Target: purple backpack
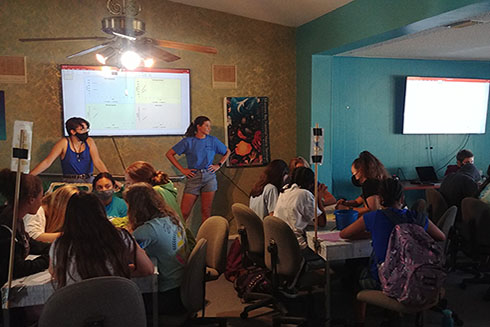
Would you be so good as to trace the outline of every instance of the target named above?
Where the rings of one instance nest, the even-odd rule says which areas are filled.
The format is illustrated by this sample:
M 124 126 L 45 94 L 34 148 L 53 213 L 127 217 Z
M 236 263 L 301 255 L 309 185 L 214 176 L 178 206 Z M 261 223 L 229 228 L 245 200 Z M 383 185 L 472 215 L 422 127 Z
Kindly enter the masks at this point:
M 446 274 L 442 267 L 442 260 L 443 254 L 441 249 L 437 243 L 420 225 L 413 223 L 404 223 L 396 222 L 394 217 L 388 213 L 386 215 L 395 225 L 390 237 L 385 259 L 385 261 L 379 266 L 378 271 L 383 293 L 388 296 L 394 298 L 404 305 L 421 307 L 433 303 L 437 303 L 440 290 L 446 278 Z

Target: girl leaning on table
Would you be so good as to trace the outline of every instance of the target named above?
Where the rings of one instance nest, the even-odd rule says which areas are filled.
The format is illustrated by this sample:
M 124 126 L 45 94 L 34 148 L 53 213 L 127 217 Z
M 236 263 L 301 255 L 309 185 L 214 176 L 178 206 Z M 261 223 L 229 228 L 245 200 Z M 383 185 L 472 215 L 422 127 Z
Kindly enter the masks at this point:
M 370 234 L 372 239 L 373 255 L 369 263 L 369 267 L 363 267 L 358 273 L 356 277 L 358 284 L 353 290 L 356 294 L 360 289 L 382 289 L 378 275 L 378 267 L 385 259 L 391 233 L 395 226 L 392 221 L 388 216 L 395 216 L 400 222 L 417 224 L 423 227 L 432 238 L 437 241 L 441 241 L 445 240 L 445 236 L 441 230 L 428 219 L 424 208 L 419 209 L 419 211 L 404 209 L 404 199 L 403 188 L 401 184 L 398 180 L 391 178 L 380 181 L 379 190 L 380 199 L 383 210 L 378 210 L 371 212 L 365 214 L 340 232 L 340 237 L 347 239 L 353 239 L 368 238 Z M 363 326 L 365 316 L 366 304 L 363 302 L 355 301 L 356 322 L 358 326 Z
M 160 314 L 179 314 L 185 312 L 180 296 L 180 288 L 189 250 L 185 229 L 176 212 L 169 207 L 164 200 L 150 184 L 144 183 L 134 183 L 123 193 L 128 205 L 128 215 L 131 229 L 136 240 L 151 258 L 156 258 L 159 273 L 158 278 L 158 305 Z M 152 297 L 143 294 L 147 313 L 152 312 Z
M 103 204 L 94 194 L 81 191 L 71 197 L 67 204 L 65 221 L 62 230 L 62 234 L 52 245 L 50 251 L 50 264 L 49 271 L 53 275 L 55 288 L 60 288 L 79 281 L 95 277 L 106 276 L 118 276 L 125 277 L 151 275 L 154 271 L 154 267 L 151 261 L 127 230 L 115 228 L 107 218 Z

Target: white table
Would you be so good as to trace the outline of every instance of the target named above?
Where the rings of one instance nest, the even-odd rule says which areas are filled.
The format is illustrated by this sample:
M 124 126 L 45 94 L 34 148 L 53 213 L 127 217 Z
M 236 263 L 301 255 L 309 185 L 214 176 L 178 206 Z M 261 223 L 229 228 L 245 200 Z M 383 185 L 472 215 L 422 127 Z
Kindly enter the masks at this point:
M 320 241 L 320 245 L 318 254 L 326 261 L 326 281 L 325 286 L 326 326 L 330 326 L 331 318 L 331 300 L 330 261 L 369 257 L 370 257 L 372 250 L 370 239 L 360 240 L 347 240 L 338 238 L 334 240 L 322 240 L 322 237 L 326 237 L 333 238 L 340 231 L 334 231 L 318 230 L 318 238 Z M 308 246 L 314 250 L 315 250 L 314 236 L 314 231 L 306 231 L 307 236 Z
M 47 269 L 41 272 L 14 280 L 12 282 L 12 287 L 10 291 L 10 299 L 9 306 L 10 308 L 19 307 L 24 307 L 38 305 L 43 305 L 54 292 L 51 276 Z M 130 279 L 137 284 L 142 293 L 153 293 L 153 312 L 158 312 L 158 268 L 155 266 L 154 274 L 150 276 L 140 277 L 134 277 Z M 6 308 L 7 283 L 1 288 L 2 304 L 2 308 Z M 153 325 L 158 327 L 158 314 L 153 314 Z

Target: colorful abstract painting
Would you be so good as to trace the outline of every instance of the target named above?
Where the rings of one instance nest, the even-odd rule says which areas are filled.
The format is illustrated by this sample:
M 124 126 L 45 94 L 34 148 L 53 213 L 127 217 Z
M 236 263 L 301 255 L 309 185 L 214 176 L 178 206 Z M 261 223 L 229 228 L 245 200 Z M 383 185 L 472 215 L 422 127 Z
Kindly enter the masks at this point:
M 5 110 L 5 102 L 4 91 L 0 91 L 0 140 L 6 140 L 6 129 Z
M 224 102 L 225 111 L 226 141 L 227 145 L 231 152 L 231 155 L 228 160 L 227 167 L 246 167 L 267 165 L 270 160 L 270 156 L 268 126 L 268 97 L 225 97 Z

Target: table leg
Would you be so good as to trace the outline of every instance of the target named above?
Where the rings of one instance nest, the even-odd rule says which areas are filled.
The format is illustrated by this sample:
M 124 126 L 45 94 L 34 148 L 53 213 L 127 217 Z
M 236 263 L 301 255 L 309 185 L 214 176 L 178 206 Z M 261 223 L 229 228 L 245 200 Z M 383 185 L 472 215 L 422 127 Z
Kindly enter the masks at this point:
M 325 274 L 326 278 L 325 285 L 325 302 L 326 318 L 325 325 L 326 327 L 330 327 L 331 323 L 331 286 L 330 273 L 329 260 L 326 260 L 325 268 L 326 270 Z
M 158 275 L 154 274 L 153 274 L 152 278 L 153 278 L 152 284 L 153 310 L 153 325 L 154 327 L 158 327 L 159 310 L 158 309 Z

